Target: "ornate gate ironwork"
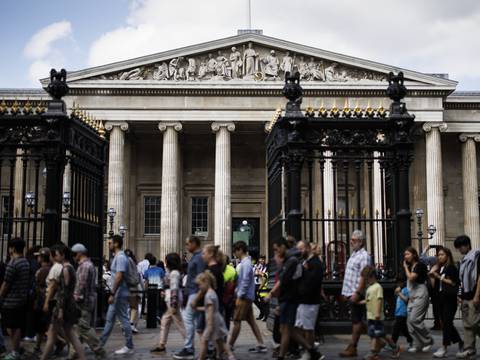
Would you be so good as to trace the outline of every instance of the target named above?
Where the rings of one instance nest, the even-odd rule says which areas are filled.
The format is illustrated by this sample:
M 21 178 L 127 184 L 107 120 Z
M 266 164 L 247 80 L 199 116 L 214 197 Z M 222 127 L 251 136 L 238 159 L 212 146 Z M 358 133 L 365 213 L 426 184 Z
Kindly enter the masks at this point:
M 331 303 L 323 307 L 323 316 L 328 319 L 341 319 L 348 316 L 348 311 L 338 301 L 345 264 L 350 252 L 349 243 L 351 231 L 361 229 L 367 236 L 367 247 L 373 258 L 382 280 L 388 289 L 393 290 L 393 281 L 401 266 L 401 254 L 403 249 L 410 244 L 411 234 L 410 226 L 411 216 L 409 205 L 409 168 L 413 158 L 414 116 L 409 114 L 402 100 L 406 94 L 402 72 L 397 75 L 389 73 L 389 85 L 385 94 L 393 100 L 388 111 L 382 107 L 362 109 L 358 106 L 326 109 L 322 106 L 317 112 L 308 107 L 304 114 L 300 109 L 302 98 L 302 88 L 299 82 L 299 75 L 287 76 L 283 92 L 288 101 L 284 115 L 272 122 L 267 140 L 269 243 L 280 236 L 291 235 L 298 239 L 304 239 L 318 244 L 326 266 L 325 290 L 330 296 Z M 391 315 L 392 295 L 385 315 Z
M 66 71 L 57 72 L 51 69 L 51 82 L 47 89 L 52 99 L 45 103 L 13 100 L 0 102 L 0 191 L 1 199 L 0 226 L 1 258 L 5 261 L 7 240 L 19 236 L 25 239 L 27 247 L 48 246 L 62 241 L 70 246 L 78 242 L 83 243 L 89 250 L 90 255 L 97 265 L 101 266 L 103 253 L 103 193 L 106 139 L 102 122 L 86 116 L 77 109 L 73 109 L 71 115 L 67 114 L 66 105 L 61 98 L 67 94 Z

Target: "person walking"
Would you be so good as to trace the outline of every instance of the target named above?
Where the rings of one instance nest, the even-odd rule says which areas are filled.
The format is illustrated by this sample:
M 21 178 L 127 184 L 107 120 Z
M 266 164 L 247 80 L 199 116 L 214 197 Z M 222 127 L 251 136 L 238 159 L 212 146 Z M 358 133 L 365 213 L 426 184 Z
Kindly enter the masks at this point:
M 3 359 L 10 360 L 15 360 L 20 358 L 19 350 L 22 333 L 25 331 L 26 324 L 27 300 L 31 284 L 30 273 L 30 266 L 28 261 L 24 256 L 25 241 L 20 238 L 13 238 L 8 243 L 8 252 L 10 256 L 10 260 L 7 265 L 3 282 L 0 291 L 0 300 L 2 312 L 2 322 L 8 333 L 11 339 L 12 347 L 12 351 Z
M 138 334 L 138 330 L 137 327 L 139 318 L 138 314 L 139 312 L 140 294 L 143 293 L 144 288 L 143 286 L 142 277 L 138 271 L 138 266 L 135 255 L 132 250 L 126 248 L 125 253 L 129 262 L 129 275 L 135 278 L 134 283 L 128 284 L 129 290 L 129 295 L 128 299 L 130 311 L 130 323 L 131 329 L 133 334 Z
M 166 284 L 166 293 L 165 300 L 167 308 L 161 319 L 161 327 L 158 345 L 151 349 L 151 353 L 162 353 L 166 351 L 166 345 L 169 333 L 169 330 L 172 322 L 174 322 L 182 337 L 185 338 L 186 332 L 182 317 L 180 311 L 180 305 L 183 301 L 181 287 L 181 283 L 182 279 L 181 274 L 181 261 L 180 256 L 176 253 L 168 253 L 165 259 L 167 269 Z
M 238 273 L 238 277 L 236 291 L 236 300 L 233 318 L 233 325 L 230 336 L 229 344 L 233 348 L 240 332 L 241 328 L 241 322 L 246 321 L 249 325 L 257 341 L 257 346 L 248 350 L 249 352 L 264 353 L 268 350 L 264 344 L 262 336 L 254 317 L 252 304 L 255 298 L 255 285 L 253 269 L 250 257 L 249 257 L 246 243 L 242 241 L 237 241 L 233 247 L 233 251 L 236 258 L 240 260 L 240 262 L 237 273 Z
M 228 330 L 230 330 L 230 323 L 233 315 L 235 295 L 236 282 L 237 278 L 237 274 L 235 268 L 230 264 L 230 260 L 227 255 L 225 261 L 226 263 L 223 274 L 224 280 L 224 286 L 223 299 L 219 299 L 223 302 L 224 314 L 225 322 Z
M 407 306 L 409 299 L 409 292 L 404 280 L 400 278 L 397 281 L 397 286 L 394 292 L 396 297 L 395 316 L 392 333 L 392 339 L 396 345 L 401 334 L 406 338 L 409 345 L 409 348 L 413 346 L 413 340 L 408 330 L 407 321 L 408 312 L 407 311 Z
M 413 339 L 413 346 L 407 351 L 414 353 L 419 351 L 426 352 L 430 351 L 434 341 L 424 323 L 424 319 L 429 306 L 429 295 L 426 283 L 428 276 L 427 266 L 419 260 L 419 256 L 417 250 L 412 247 L 407 247 L 404 252 L 404 259 L 403 266 L 407 280 L 407 285 L 410 293 L 407 309 L 407 324 L 409 332 Z
M 476 249 L 472 249 L 470 238 L 464 234 L 456 238 L 454 242 L 454 246 L 461 254 L 463 258 L 460 263 L 459 278 L 460 276 L 460 297 L 462 301 L 461 306 L 464 330 L 464 350 L 457 353 L 456 357 L 462 359 L 476 356 L 476 336 L 480 336 L 480 269 L 480 250 Z
M 357 347 L 362 331 L 365 327 L 364 321 L 365 313 L 365 305 L 360 303 L 364 297 L 364 292 L 366 287 L 365 280 L 361 275 L 362 270 L 367 266 L 371 264 L 371 258 L 365 248 L 365 236 L 361 230 L 354 230 L 351 235 L 350 248 L 352 252 L 347 262 L 341 294 L 349 303 L 351 307 L 352 329 L 352 336 L 351 343 L 343 351 L 339 353 L 340 357 L 357 357 Z
M 112 331 L 116 317 L 118 317 L 120 321 L 125 339 L 125 346 L 115 352 L 116 355 L 125 355 L 132 354 L 134 350 L 131 327 L 128 315 L 128 305 L 129 289 L 126 281 L 129 269 L 129 260 L 122 250 L 123 246 L 123 238 L 119 235 L 113 235 L 109 242 L 109 248 L 115 254 L 110 269 L 112 276 L 112 283 L 109 287 L 111 291 L 108 301 L 109 305 L 107 312 L 105 326 L 100 339 L 101 345 L 103 348 Z
M 255 283 L 255 299 L 254 303 L 259 310 L 259 315 L 256 320 L 262 320 L 264 316 L 264 310 L 263 301 L 260 295 L 260 288 L 263 282 L 265 275 L 267 272 L 266 258 L 263 254 L 258 260 L 254 267 Z
M 35 255 L 40 266 L 35 275 L 35 286 L 34 309 L 34 325 L 36 336 L 36 343 L 34 347 L 34 352 L 39 352 L 46 333 L 48 331 L 49 323 L 49 315 L 42 310 L 45 302 L 47 286 L 47 278 L 51 268 L 50 253 L 50 248 L 40 248 L 38 252 Z
M 71 249 L 74 259 L 78 266 L 77 271 L 77 280 L 73 295 L 76 302 L 80 310 L 80 317 L 76 328 L 79 336 L 82 341 L 88 345 L 95 354 L 97 359 L 101 359 L 106 357 L 106 352 L 100 344 L 100 341 L 91 325 L 92 323 L 92 316 L 94 313 L 97 300 L 97 295 L 96 291 L 97 285 L 97 272 L 93 264 L 88 256 L 88 250 L 83 244 L 77 243 Z
M 187 301 L 185 309 L 183 313 L 183 317 L 186 333 L 184 348 L 174 354 L 174 358 L 179 359 L 193 359 L 194 355 L 194 341 L 196 326 L 200 327 L 199 318 L 200 315 L 192 306 L 198 292 L 198 286 L 195 282 L 196 277 L 205 270 L 206 265 L 202 258 L 202 254 L 200 238 L 195 236 L 187 237 L 186 246 L 187 250 L 193 255 L 188 263 L 186 286 L 185 286 Z
M 203 248 L 202 254 L 202 258 L 206 265 L 206 270 L 210 272 L 214 276 L 215 280 L 215 291 L 219 300 L 220 312 L 223 314 L 223 304 L 220 300 L 223 299 L 224 289 L 224 279 L 223 274 L 225 267 L 225 262 L 226 260 L 223 254 L 220 250 L 218 245 L 208 245 Z
M 452 344 L 458 343 L 459 351 L 463 351 L 463 342 L 457 330 L 454 325 L 454 319 L 458 305 L 457 300 L 459 284 L 459 275 L 458 270 L 454 262 L 452 253 L 449 248 L 441 247 L 437 249 L 437 261 L 430 271 L 429 274 L 431 281 L 432 287 L 435 288 L 438 294 L 439 311 L 443 334 L 443 345 L 432 355 L 436 358 L 443 358 L 447 356 L 447 348 Z

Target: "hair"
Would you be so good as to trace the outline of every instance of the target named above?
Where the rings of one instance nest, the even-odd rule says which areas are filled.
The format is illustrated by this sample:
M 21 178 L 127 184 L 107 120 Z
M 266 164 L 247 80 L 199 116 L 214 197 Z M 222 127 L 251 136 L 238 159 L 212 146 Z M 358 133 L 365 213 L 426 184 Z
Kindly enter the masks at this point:
M 182 270 L 182 265 L 180 257 L 177 253 L 168 253 L 165 258 L 165 262 L 167 267 L 170 271 L 177 270 L 181 272 Z
M 111 239 L 113 244 L 117 243 L 118 248 L 122 249 L 123 247 L 123 239 L 121 235 L 116 234 L 111 237 Z
M 197 247 L 201 246 L 201 241 L 199 237 L 195 236 L 190 236 L 187 238 L 187 242 L 194 243 Z
M 23 254 L 23 253 L 25 246 L 25 242 L 22 238 L 16 237 L 17 238 L 12 238 L 8 243 L 8 248 L 13 248 L 16 253 L 19 254 Z
M 361 272 L 361 276 L 366 279 L 372 278 L 376 278 L 377 274 L 376 275 L 376 270 L 373 266 L 367 265 Z
M 453 255 L 450 249 L 443 246 L 442 246 L 438 248 L 437 249 L 437 255 L 438 253 L 438 252 L 443 251 L 447 256 L 447 261 L 446 265 L 454 265 L 455 263 L 453 257 Z
M 160 259 L 157 263 L 157 267 L 162 268 L 164 271 L 165 269 L 165 265 L 163 261 L 161 260 Z
M 62 243 L 57 243 L 59 244 L 54 244 L 50 249 L 52 255 L 54 256 L 58 254 L 62 255 L 67 259 L 71 258 L 70 257 L 70 252 L 69 248 Z
M 415 262 L 419 262 L 419 256 L 418 252 L 414 247 L 410 246 L 404 250 L 412 254 L 413 258 L 413 259 Z
M 50 255 L 45 254 L 41 254 L 39 255 L 40 259 L 40 262 L 50 263 Z
M 150 258 L 154 257 L 153 256 L 153 254 L 151 253 L 146 253 L 144 257 L 144 259 L 149 260 L 150 262 Z
M 243 241 L 238 241 L 237 243 L 236 241 L 233 247 L 233 251 L 239 251 L 239 250 L 243 252 L 243 253 L 247 253 L 248 252 L 248 248 L 246 243 Z
M 148 259 L 150 265 L 156 265 L 157 261 L 158 260 L 154 257 L 156 256 L 153 256 Z
M 456 238 L 454 241 L 454 247 L 457 249 L 463 246 L 467 246 L 467 247 L 471 248 L 471 240 L 469 236 L 465 235 L 461 235 L 457 237 Z
M 287 240 L 283 237 L 279 237 L 273 241 L 273 244 L 279 246 L 286 246 L 284 247 L 289 248 L 289 245 Z
M 213 256 L 218 264 L 220 265 L 222 269 L 226 266 L 226 258 L 222 251 L 220 250 L 220 246 L 216 245 L 206 245 L 204 249 L 205 251 Z
M 363 243 L 361 244 L 365 244 L 365 236 L 362 230 L 357 229 L 353 231 L 351 236 L 356 239 L 360 240 Z
M 127 256 L 133 260 L 136 265 L 137 263 L 137 261 L 135 256 L 132 250 L 128 249 L 127 248 L 124 252 L 126 256 Z
M 199 274 L 196 278 L 196 282 L 207 282 L 211 288 L 216 289 L 216 280 L 212 273 L 211 272 L 207 270 Z
M 266 256 L 264 255 L 260 255 L 259 259 L 263 259 L 266 260 Z
M 297 241 L 297 240 L 294 236 L 290 235 L 287 235 L 286 239 L 287 243 L 287 248 L 292 248 L 296 245 Z

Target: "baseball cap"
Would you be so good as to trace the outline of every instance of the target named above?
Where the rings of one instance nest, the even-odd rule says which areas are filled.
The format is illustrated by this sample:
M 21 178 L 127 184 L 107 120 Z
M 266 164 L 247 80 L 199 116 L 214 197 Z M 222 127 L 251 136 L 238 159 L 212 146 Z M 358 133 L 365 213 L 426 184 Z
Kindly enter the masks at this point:
M 81 253 L 86 254 L 88 252 L 86 247 L 82 244 L 80 243 L 76 243 L 78 244 L 73 245 L 71 249 L 72 252 L 75 253 Z
M 39 255 L 43 256 L 45 255 L 49 256 L 50 254 L 50 249 L 46 247 L 43 248 L 40 248 L 37 253 L 36 251 L 34 254 L 34 256 L 41 256 Z

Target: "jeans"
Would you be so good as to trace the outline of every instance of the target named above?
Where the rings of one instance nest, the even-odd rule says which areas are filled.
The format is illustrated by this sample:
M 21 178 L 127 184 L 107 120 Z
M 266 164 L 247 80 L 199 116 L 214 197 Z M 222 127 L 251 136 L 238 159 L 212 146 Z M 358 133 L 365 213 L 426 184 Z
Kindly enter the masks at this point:
M 183 313 L 183 319 L 186 332 L 186 335 L 184 344 L 184 348 L 189 349 L 194 349 L 194 339 L 196 327 L 196 324 L 199 320 L 199 312 L 192 309 L 191 304 L 195 298 L 197 294 L 190 294 L 187 301 L 187 304 Z
M 1 326 L 0 327 L 0 348 L 5 348 L 5 341 Z
M 105 327 L 100 340 L 102 346 L 104 346 L 113 329 L 114 323 L 117 315 L 121 324 L 126 341 L 126 345 L 129 349 L 133 349 L 132 333 L 128 313 L 128 305 L 129 307 L 128 297 L 116 297 L 113 304 L 110 304 L 107 311 Z

